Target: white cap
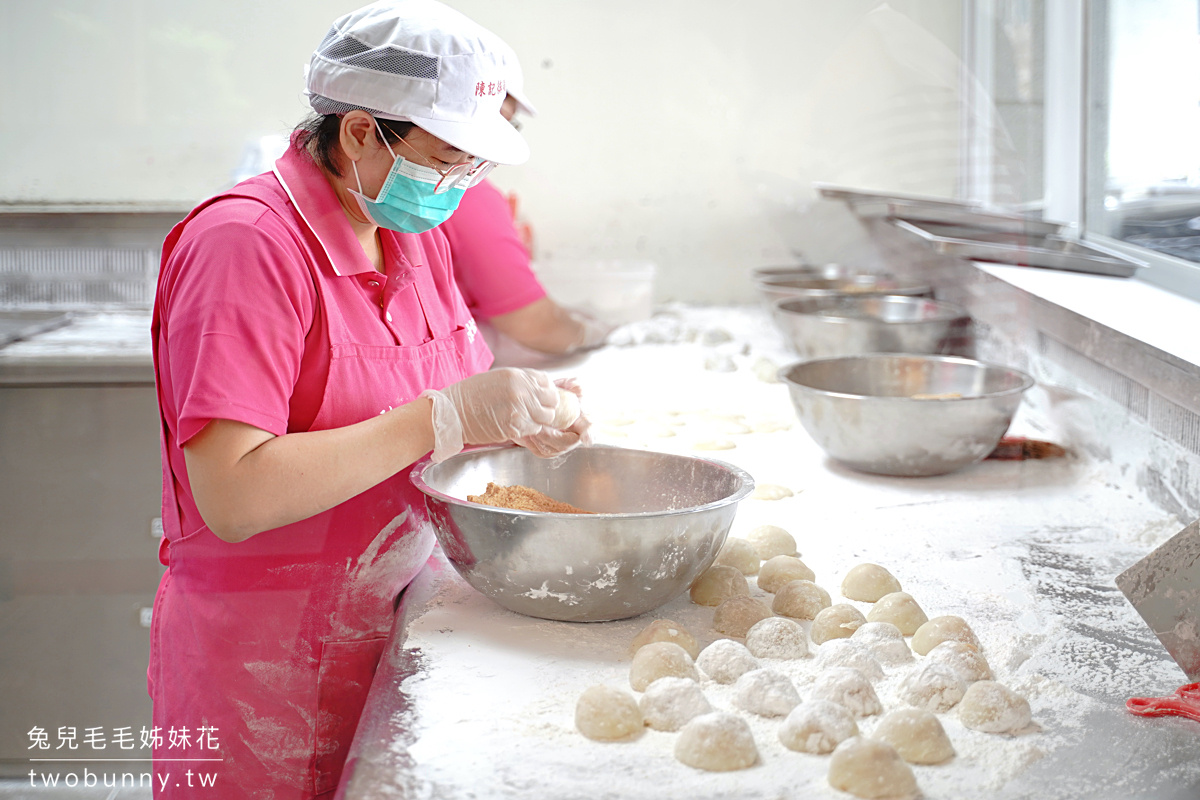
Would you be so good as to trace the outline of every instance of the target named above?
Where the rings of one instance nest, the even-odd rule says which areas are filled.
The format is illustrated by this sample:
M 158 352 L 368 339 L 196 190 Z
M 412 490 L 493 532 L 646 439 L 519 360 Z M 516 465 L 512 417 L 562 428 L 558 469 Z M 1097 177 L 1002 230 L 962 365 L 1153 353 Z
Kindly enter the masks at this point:
M 382 0 L 338 18 L 313 55 L 306 73 L 306 94 L 313 109 L 321 114 L 342 113 L 359 108 L 384 119 L 409 121 L 460 150 L 482 159 L 510 165 L 523 163 L 529 156 L 528 144 L 500 113 L 515 57 L 494 35 L 455 10 L 433 0 Z
M 505 42 L 497 37 L 496 47 L 503 53 L 509 69 L 506 81 L 506 88 L 507 94 L 511 95 L 517 104 L 517 109 L 521 114 L 531 117 L 537 116 L 537 111 L 524 92 L 523 72 L 518 58 L 515 51 Z

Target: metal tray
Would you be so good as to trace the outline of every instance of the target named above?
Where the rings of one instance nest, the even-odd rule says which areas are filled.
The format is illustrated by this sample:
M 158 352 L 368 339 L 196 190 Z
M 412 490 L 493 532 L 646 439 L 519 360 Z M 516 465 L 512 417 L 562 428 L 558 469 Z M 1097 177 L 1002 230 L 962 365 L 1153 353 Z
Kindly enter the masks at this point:
M 818 189 L 824 198 L 844 200 L 859 217 L 878 218 L 960 225 L 974 228 L 1036 236 L 1060 233 L 1066 225 L 1011 212 L 989 208 L 978 203 L 896 193 L 880 194 L 817 183 Z
M 918 224 L 897 219 L 891 222 L 898 229 L 915 236 L 932 245 L 936 252 L 971 260 L 1062 270 L 1124 278 L 1130 277 L 1146 264 L 1109 253 L 1090 245 L 1051 234 L 1030 235 L 968 229 L 960 226 L 946 226 L 933 223 Z
M 62 311 L 9 309 L 11 310 L 0 310 L 0 349 L 12 343 L 67 324 L 71 321 L 71 313 Z

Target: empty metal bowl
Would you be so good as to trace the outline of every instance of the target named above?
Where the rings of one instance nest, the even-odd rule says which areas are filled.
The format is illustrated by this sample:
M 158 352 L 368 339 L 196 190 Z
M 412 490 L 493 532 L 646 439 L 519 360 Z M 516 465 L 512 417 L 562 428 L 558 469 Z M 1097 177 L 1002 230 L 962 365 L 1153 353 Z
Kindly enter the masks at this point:
M 898 295 L 932 297 L 934 292 L 929 284 L 914 280 L 886 274 L 869 273 L 857 273 L 833 278 L 819 277 L 769 276 L 755 280 L 756 286 L 764 302 L 769 306 L 780 300 L 788 298 L 830 298 L 844 296 L 882 295 Z
M 806 432 L 833 458 L 859 471 L 898 476 L 925 476 L 949 473 L 987 457 L 1008 428 L 1025 392 L 1035 383 L 1021 371 L 961 357 L 901 354 L 871 354 L 805 361 L 782 368 L 779 375 L 789 389 L 795 410 Z
M 971 318 L 965 310 L 953 304 L 922 297 L 877 295 L 864 297 L 804 298 L 788 298 L 776 302 L 773 307 L 775 322 L 794 351 L 806 359 L 873 353 L 923 353 L 974 356 L 974 340 Z
M 608 446 L 581 447 L 555 459 L 541 459 L 522 447 L 498 446 L 465 451 L 438 464 L 423 459 L 410 471 L 413 484 L 424 493 L 436 536 L 452 565 L 471 586 L 511 611 L 539 618 L 572 621 L 603 621 L 631 617 L 655 609 L 680 595 L 713 562 L 728 533 L 739 502 L 753 490 L 753 479 L 743 469 L 714 460 Z M 466 501 L 467 494 L 483 494 L 489 482 L 528 487 L 595 514 L 538 513 L 486 506 Z

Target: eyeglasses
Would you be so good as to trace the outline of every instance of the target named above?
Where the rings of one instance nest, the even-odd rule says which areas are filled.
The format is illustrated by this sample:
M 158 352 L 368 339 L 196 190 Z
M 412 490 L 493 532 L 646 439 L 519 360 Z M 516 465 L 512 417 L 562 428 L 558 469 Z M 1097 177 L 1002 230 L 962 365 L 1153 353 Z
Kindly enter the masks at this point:
M 477 161 L 473 157 L 468 161 L 453 165 L 447 169 L 440 169 L 421 153 L 404 139 L 398 139 L 431 168 L 442 176 L 434 189 L 434 194 L 444 194 L 453 188 L 460 187 L 466 189 L 482 180 L 495 167 L 495 162 L 487 161 Z

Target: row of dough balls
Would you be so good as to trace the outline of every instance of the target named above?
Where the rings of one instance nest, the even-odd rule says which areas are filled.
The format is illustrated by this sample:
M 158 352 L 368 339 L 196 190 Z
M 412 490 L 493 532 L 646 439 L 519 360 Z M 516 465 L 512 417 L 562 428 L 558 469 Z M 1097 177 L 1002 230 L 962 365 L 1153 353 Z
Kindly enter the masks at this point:
M 698 683 L 700 671 L 719 683 L 734 683 L 734 704 L 740 709 L 765 717 L 786 717 L 778 733 L 781 742 L 792 750 L 822 754 L 832 752 L 828 780 L 838 788 L 866 798 L 910 794 L 917 788 L 909 763 L 938 764 L 955 755 L 944 729 L 931 711 L 921 708 L 899 708 L 882 717 L 869 739 L 860 736 L 855 720 L 883 711 L 868 679 L 857 668 L 828 667 L 814 683 L 809 701 L 803 703 L 789 677 L 760 666 L 757 658 L 797 657 L 797 642 L 803 642 L 803 631 L 798 624 L 778 617 L 759 622 L 748 635 L 746 646 L 729 639 L 718 640 L 696 654 L 694 636 L 671 620 L 657 620 L 635 637 L 629 684 L 643 693 L 640 703 L 627 693 L 604 685 L 591 687 L 578 699 L 575 724 L 584 735 L 597 740 L 627 739 L 644 726 L 666 731 L 680 731 L 674 754 L 679 761 L 700 769 L 719 771 L 742 769 L 756 764 L 760 758 L 748 724 L 736 714 L 712 709 Z M 978 681 L 962 705 L 964 721 L 969 727 L 1022 700 L 992 681 Z M 876 622 L 876 631 L 894 627 Z

